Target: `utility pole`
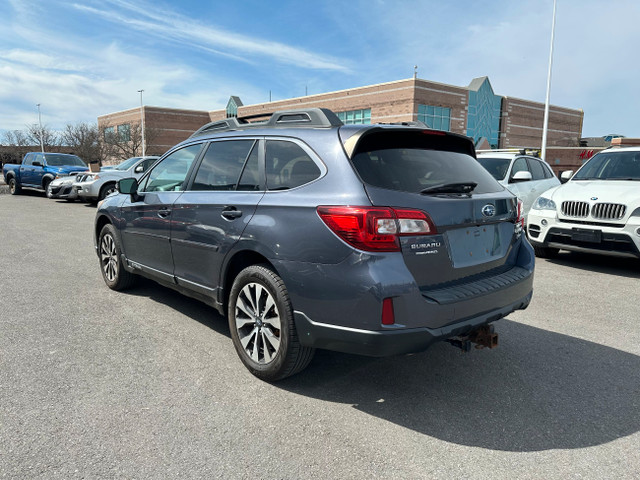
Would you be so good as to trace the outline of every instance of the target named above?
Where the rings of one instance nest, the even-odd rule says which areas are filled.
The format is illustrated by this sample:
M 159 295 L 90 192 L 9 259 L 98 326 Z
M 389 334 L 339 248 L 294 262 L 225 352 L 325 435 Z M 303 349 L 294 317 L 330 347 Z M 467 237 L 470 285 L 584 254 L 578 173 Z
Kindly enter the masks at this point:
M 553 14 L 551 34 L 550 49 L 548 71 L 546 95 L 545 108 L 544 114 L 543 129 L 541 152 L 541 158 L 546 161 L 546 153 L 548 130 L 549 106 L 552 69 L 554 39 L 555 28 L 556 12 L 556 0 L 554 0 Z
M 137 91 L 140 93 L 140 111 L 141 123 L 142 145 L 142 156 L 144 157 L 146 153 L 145 136 L 144 114 L 143 109 L 143 94 L 144 90 L 142 89 Z
M 41 119 L 41 113 L 40 104 L 37 104 L 38 110 L 39 126 L 40 136 L 39 134 L 40 140 L 41 150 L 44 156 L 45 151 L 44 151 L 43 132 L 44 134 Z

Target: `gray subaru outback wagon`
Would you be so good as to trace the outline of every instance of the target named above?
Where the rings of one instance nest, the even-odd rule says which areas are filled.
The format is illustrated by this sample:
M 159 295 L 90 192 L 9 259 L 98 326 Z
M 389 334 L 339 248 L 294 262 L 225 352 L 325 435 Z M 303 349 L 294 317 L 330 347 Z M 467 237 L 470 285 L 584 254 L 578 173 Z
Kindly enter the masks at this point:
M 95 222 L 95 244 L 104 281 L 112 290 L 126 289 L 139 274 L 210 304 L 228 318 L 233 343 L 242 362 L 255 375 L 270 382 L 295 374 L 308 365 L 316 348 L 374 356 L 384 356 L 420 351 L 442 339 L 468 351 L 472 343 L 493 348 L 498 340 L 490 323 L 530 304 L 535 255 L 524 235 L 522 204 L 476 161 L 474 147 L 469 137 L 428 129 L 424 124 L 378 125 L 344 125 L 330 109 L 280 111 L 259 122 L 231 118 L 205 125 L 185 141 L 168 151 L 142 178 L 119 180 L 119 194 L 108 197 L 98 207 Z

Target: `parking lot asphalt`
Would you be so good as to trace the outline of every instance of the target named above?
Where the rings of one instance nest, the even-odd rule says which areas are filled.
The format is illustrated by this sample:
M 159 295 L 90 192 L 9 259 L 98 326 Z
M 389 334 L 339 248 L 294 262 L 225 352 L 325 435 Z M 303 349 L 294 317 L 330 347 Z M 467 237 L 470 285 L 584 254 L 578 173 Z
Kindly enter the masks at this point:
M 242 365 L 233 349 L 226 320 L 209 307 L 147 280 L 125 294 L 109 290 L 102 281 L 92 243 L 93 206 L 46 199 L 40 192 L 17 196 L 0 195 L 0 478 L 9 478 L 423 478 L 564 478 L 638 478 L 640 467 L 640 265 L 639 261 L 564 253 L 554 260 L 537 261 L 534 298 L 529 308 L 495 323 L 501 346 L 464 354 L 443 342 L 420 354 L 376 359 L 319 351 L 307 371 L 272 386 L 253 377 Z

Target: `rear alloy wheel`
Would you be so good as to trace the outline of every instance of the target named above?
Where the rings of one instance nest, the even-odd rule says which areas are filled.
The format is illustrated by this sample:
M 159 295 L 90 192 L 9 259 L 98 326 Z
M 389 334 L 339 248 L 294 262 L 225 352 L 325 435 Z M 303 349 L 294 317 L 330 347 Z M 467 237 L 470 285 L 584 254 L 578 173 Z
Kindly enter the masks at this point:
M 102 228 L 99 238 L 99 253 L 101 272 L 104 280 L 108 287 L 114 290 L 123 290 L 131 286 L 135 280 L 135 275 L 125 270 L 121 257 L 121 247 L 113 225 L 107 224 Z
M 98 201 L 102 201 L 104 198 L 113 193 L 117 191 L 116 184 L 114 183 L 110 183 L 105 185 L 100 189 L 100 190 L 98 198 Z
M 10 192 L 12 195 L 16 195 L 21 193 L 21 188 L 18 184 L 14 177 L 10 178 L 8 183 Z
M 557 256 L 559 252 L 559 248 L 543 247 L 534 246 L 534 252 L 536 257 L 543 258 L 553 258 Z
M 298 339 L 291 306 L 287 290 L 281 278 L 267 266 L 255 265 L 243 269 L 234 281 L 230 294 L 228 313 L 228 319 L 233 342 L 240 359 L 255 376 L 267 381 L 276 381 L 292 375 L 304 369 L 313 357 L 314 349 L 301 346 Z

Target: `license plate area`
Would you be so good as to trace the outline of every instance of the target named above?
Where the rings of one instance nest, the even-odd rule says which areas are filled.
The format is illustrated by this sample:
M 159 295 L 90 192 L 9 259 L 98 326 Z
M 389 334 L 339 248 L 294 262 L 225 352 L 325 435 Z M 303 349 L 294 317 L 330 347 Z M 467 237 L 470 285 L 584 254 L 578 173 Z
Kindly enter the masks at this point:
M 598 230 L 587 229 L 577 228 L 573 228 L 571 232 L 571 237 L 572 241 L 594 243 L 602 243 L 602 231 Z
M 460 268 L 475 265 L 495 260 L 506 255 L 511 239 L 513 235 L 514 227 L 512 223 L 505 222 L 505 223 L 468 227 L 451 230 L 447 232 L 447 239 L 454 268 Z

